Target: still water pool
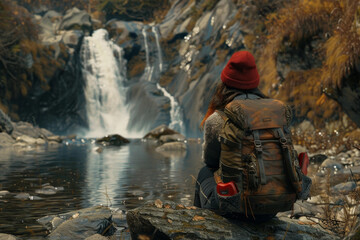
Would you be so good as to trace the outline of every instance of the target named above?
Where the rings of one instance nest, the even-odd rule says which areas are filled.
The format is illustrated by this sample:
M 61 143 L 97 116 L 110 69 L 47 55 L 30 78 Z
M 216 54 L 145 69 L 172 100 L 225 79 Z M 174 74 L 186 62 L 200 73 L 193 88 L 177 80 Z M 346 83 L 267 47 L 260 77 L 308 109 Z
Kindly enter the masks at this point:
M 49 146 L 45 148 L 10 149 L 0 149 L 0 192 L 9 190 L 10 194 L 0 195 L 0 233 L 7 233 L 22 237 L 38 237 L 47 235 L 46 230 L 36 220 L 44 216 L 71 211 L 101 204 L 127 210 L 137 207 L 149 200 L 161 199 L 170 200 L 187 205 L 192 205 L 195 183 L 194 178 L 203 164 L 201 160 L 201 144 L 195 141 L 187 143 L 187 151 L 163 155 L 155 151 L 156 143 L 152 142 L 144 142 L 139 139 L 133 139 L 130 144 L 119 147 L 107 147 L 100 153 L 96 151 L 98 147 L 88 138 L 75 141 L 69 141 L 58 146 Z M 46 183 L 58 190 L 55 194 L 48 195 L 39 193 L 39 191 Z M 23 199 L 19 193 L 27 193 Z

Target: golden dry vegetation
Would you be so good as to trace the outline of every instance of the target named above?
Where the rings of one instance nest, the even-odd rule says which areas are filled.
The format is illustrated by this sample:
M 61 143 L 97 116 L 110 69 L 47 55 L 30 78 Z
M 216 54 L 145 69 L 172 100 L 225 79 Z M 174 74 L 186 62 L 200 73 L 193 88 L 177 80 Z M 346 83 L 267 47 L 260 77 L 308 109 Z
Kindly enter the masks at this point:
M 325 119 L 337 119 L 342 117 L 341 109 L 337 102 L 331 99 L 343 82 L 347 80 L 347 76 L 352 72 L 359 61 L 360 52 L 360 38 L 357 21 L 358 17 L 359 1 L 333 0 L 299 0 L 292 2 L 281 10 L 266 16 L 267 38 L 264 48 L 258 51 L 260 57 L 258 63 L 259 69 L 263 82 L 262 89 L 271 96 L 275 96 L 294 105 L 297 117 L 310 119 L 318 127 L 324 127 Z M 289 48 L 298 51 L 304 51 L 304 46 L 318 40 L 317 48 L 312 50 L 320 63 L 320 67 L 310 67 L 306 69 L 291 71 L 281 80 L 277 68 L 277 58 Z

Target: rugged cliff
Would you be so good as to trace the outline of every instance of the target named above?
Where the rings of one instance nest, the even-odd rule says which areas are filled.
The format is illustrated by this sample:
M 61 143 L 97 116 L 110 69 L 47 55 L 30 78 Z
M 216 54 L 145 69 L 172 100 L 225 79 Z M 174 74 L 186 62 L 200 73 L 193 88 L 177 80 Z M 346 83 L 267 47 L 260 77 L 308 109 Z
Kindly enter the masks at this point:
M 109 33 L 109 38 L 124 49 L 122 57 L 126 60 L 126 80 L 123 84 L 127 87 L 126 104 L 129 110 L 129 128 L 148 130 L 162 123 L 169 124 L 174 120 L 171 111 L 174 100 L 180 107 L 177 111 L 185 126 L 184 133 L 189 137 L 200 137 L 202 134 L 199 126 L 223 68 L 230 56 L 236 51 L 246 49 L 255 53 L 261 78 L 260 88 L 269 96 L 279 98 L 291 104 L 294 108 L 295 124 L 308 120 L 318 129 L 325 129 L 328 133 L 352 131 L 360 125 L 359 106 L 359 32 L 358 1 L 311 1 L 307 0 L 291 1 L 281 0 L 273 1 L 223 0 L 219 1 L 191 0 L 176 0 L 165 3 L 163 8 L 152 15 L 144 13 L 143 17 L 131 18 L 125 6 L 119 6 L 108 1 L 100 1 L 88 7 L 90 14 L 83 10 L 71 9 L 63 14 L 48 10 L 33 15 L 40 27 L 41 44 L 53 49 L 51 60 L 61 64 L 55 68 L 37 67 L 54 70 L 43 78 L 35 71 L 23 97 L 16 99 L 9 97 L 2 99 L 0 107 L 11 116 L 24 120 L 31 121 L 55 131 L 75 131 L 80 128 L 88 128 L 88 122 L 84 89 L 86 82 L 82 75 L 82 64 L 79 56 L 83 37 L 90 34 L 98 28 L 105 28 Z M 28 53 L 28 66 L 35 59 L 33 51 Z M 145 0 L 142 6 L 152 7 Z M 169 93 L 174 98 L 165 97 Z

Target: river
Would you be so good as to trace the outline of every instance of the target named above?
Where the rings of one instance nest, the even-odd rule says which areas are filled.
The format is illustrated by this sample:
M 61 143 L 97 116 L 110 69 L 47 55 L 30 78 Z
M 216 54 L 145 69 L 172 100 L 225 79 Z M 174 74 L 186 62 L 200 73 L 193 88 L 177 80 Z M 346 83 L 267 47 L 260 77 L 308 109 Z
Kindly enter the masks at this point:
M 137 207 L 149 200 L 170 200 L 187 205 L 192 205 L 195 182 L 194 178 L 203 164 L 201 160 L 201 144 L 196 141 L 187 142 L 188 151 L 166 156 L 155 151 L 156 143 L 152 142 L 145 142 L 140 139 L 132 139 L 130 144 L 119 147 L 107 147 L 100 153 L 96 152 L 97 147 L 92 139 L 78 139 L 74 141 L 67 141 L 57 146 L 49 146 L 45 148 L 32 148 L 19 150 L 11 149 L 0 149 L 0 170 L 0 191 L 9 191 L 10 193 L 4 196 L 0 196 L 0 232 L 33 239 L 41 238 L 47 234 L 47 230 L 35 221 L 43 216 L 61 213 L 97 205 L 104 205 L 127 210 Z M 38 190 L 45 184 L 49 184 L 59 190 L 53 195 L 39 194 Z M 20 193 L 28 193 L 29 197 L 20 200 L 16 197 Z

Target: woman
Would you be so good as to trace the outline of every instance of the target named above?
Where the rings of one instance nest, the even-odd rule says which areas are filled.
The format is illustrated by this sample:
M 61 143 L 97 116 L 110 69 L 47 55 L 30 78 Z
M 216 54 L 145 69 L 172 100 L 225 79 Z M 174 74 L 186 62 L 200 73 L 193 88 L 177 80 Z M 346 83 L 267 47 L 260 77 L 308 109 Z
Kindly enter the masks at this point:
M 257 88 L 259 84 L 259 75 L 257 70 L 254 56 L 249 51 L 240 51 L 233 54 L 221 74 L 221 81 L 218 85 L 214 95 L 212 98 L 206 114 L 201 124 L 203 126 L 204 130 L 203 159 L 206 165 L 199 172 L 196 185 L 194 205 L 198 207 L 210 209 L 218 209 L 218 200 L 216 196 L 216 183 L 214 177 L 214 173 L 219 167 L 220 151 L 221 151 L 218 136 L 224 122 L 223 119 L 216 110 L 223 111 L 226 105 L 235 99 L 249 99 L 266 98 L 266 96 Z

